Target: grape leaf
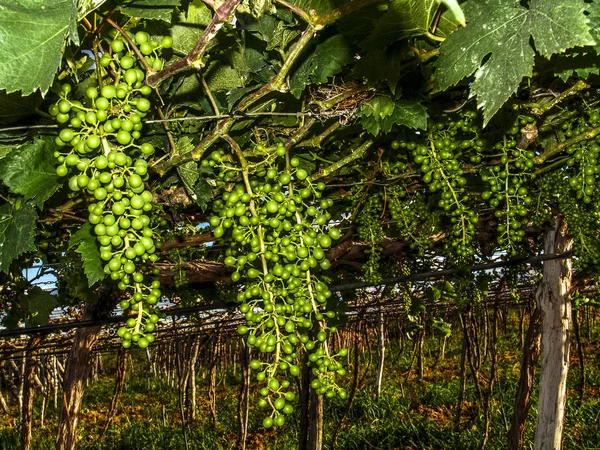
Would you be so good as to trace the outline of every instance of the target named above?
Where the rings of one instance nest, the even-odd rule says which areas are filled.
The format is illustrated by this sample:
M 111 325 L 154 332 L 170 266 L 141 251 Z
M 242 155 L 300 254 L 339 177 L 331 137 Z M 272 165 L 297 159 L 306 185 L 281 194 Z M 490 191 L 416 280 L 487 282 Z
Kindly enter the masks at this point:
M 402 100 L 395 102 L 388 97 L 380 96 L 376 96 L 361 106 L 360 114 L 361 122 L 363 129 L 371 134 L 376 136 L 382 131 L 385 133 L 389 133 L 394 125 L 402 125 L 414 129 L 427 129 L 427 109 L 417 101 L 413 100 Z
M 258 19 L 248 14 L 241 14 L 238 19 L 242 27 L 258 37 L 260 39 L 270 44 L 279 25 L 284 23 L 279 21 L 273 16 L 269 15 L 264 15 Z
M 426 34 L 430 30 L 441 0 L 392 0 L 389 4 L 388 10 L 380 19 L 375 22 L 372 32 L 362 45 L 364 48 L 375 49 L 387 46 L 397 41 Z M 445 13 L 436 28 L 436 34 L 443 37 L 456 28 L 459 22 L 452 16 Z M 458 19 L 465 20 L 462 14 Z M 459 6 L 457 11 L 462 13 Z
M 43 0 L 0 0 L 0 44 L 0 89 L 4 89 L 9 93 L 21 90 L 26 95 L 39 89 L 43 92 L 47 91 L 53 81 L 60 62 L 65 40 L 72 30 L 77 18 L 76 2 L 69 0 L 54 0 L 50 2 Z
M 593 50 L 586 52 L 578 52 L 574 54 L 566 56 L 561 55 L 556 60 L 553 66 L 556 75 L 566 82 L 571 75 L 575 74 L 582 79 L 586 79 L 593 74 L 597 75 L 600 74 L 600 66 L 598 60 L 598 56 Z
M 40 105 L 42 100 L 40 96 L 36 95 L 23 96 L 16 92 L 8 94 L 5 92 L 0 91 L 0 123 L 12 123 L 36 113 L 36 108 Z
M 226 64 L 217 63 L 215 60 L 214 62 L 209 63 L 205 76 L 207 84 L 211 91 L 212 92 L 229 91 L 236 88 L 242 87 L 243 85 L 242 79 L 236 70 L 232 67 Z
M 273 0 L 243 0 L 238 7 L 238 12 L 246 13 L 258 18 L 268 14 L 272 14 L 277 11 L 273 4 Z
M 342 5 L 345 0 L 293 0 L 289 2 L 289 3 L 310 14 L 312 10 L 317 15 L 321 15 L 326 14 L 330 12 L 337 7 Z
M 330 77 L 340 72 L 345 65 L 353 61 L 353 55 L 349 45 L 345 38 L 341 35 L 335 35 L 316 46 L 315 50 L 303 61 L 291 77 L 289 84 L 291 93 L 297 98 L 299 98 L 307 85 L 323 83 L 327 82 Z
M 194 187 L 199 177 L 198 169 L 198 165 L 195 161 L 191 161 L 177 167 L 177 171 L 189 195 L 195 200 L 195 192 Z M 183 136 L 176 142 L 176 149 L 178 153 L 183 154 L 187 153 L 193 150 L 194 147 L 189 136 Z
M 7 203 L 0 208 L 0 272 L 8 272 L 11 262 L 16 258 L 22 254 L 36 249 L 34 240 L 36 227 L 37 212 L 34 206 L 30 203 L 26 203 L 16 210 L 13 205 Z
M 107 0 L 78 0 L 78 15 L 79 19 L 81 19 L 91 12 L 95 10 L 101 6 Z
M 0 160 L 6 157 L 11 151 L 15 149 L 15 145 L 8 144 L 4 144 L 0 143 Z
M 194 187 L 195 200 L 197 204 L 202 210 L 206 210 L 207 206 L 212 199 L 212 191 L 211 187 L 208 182 L 203 178 L 199 178 L 197 182 Z
M 33 199 L 37 206 L 41 207 L 46 200 L 51 197 L 61 184 L 55 170 L 53 153 L 56 147 L 53 141 L 48 139 L 39 139 L 34 142 L 22 145 L 16 148 L 5 157 L 0 168 L 0 179 L 15 193 L 23 195 L 26 200 Z
M 594 47 L 597 53 L 600 53 L 600 1 L 594 1 L 591 3 L 586 4 L 588 14 L 587 16 L 590 33 L 595 41 L 596 43 Z
M 88 280 L 88 285 L 91 286 L 97 282 L 105 278 L 102 262 L 96 236 L 93 232 L 92 225 L 87 221 L 78 231 L 71 236 L 68 246 L 70 249 L 76 247 L 75 253 L 80 254 L 83 264 L 84 272 Z
M 584 13 L 586 5 L 583 0 L 532 0 L 530 6 L 528 17 L 528 22 L 535 44 L 535 48 L 542 56 L 549 58 L 554 54 L 561 53 L 570 48 L 578 46 L 594 45 L 596 43 L 590 32 L 588 20 Z
M 35 286 L 25 294 L 20 294 L 20 300 L 26 307 L 27 313 L 25 319 L 25 323 L 27 327 L 34 327 L 48 324 L 50 315 L 58 303 L 55 295 L 53 295 L 37 286 Z
M 381 80 L 386 80 L 391 91 L 395 96 L 400 77 L 403 72 L 401 69 L 402 65 L 402 53 L 392 45 L 391 47 L 384 47 L 369 51 L 357 62 L 353 71 L 353 76 L 366 79 L 369 85 L 373 86 Z M 386 61 L 386 64 L 380 64 L 381 61 Z
M 182 13 L 178 14 L 176 20 L 171 29 L 171 35 L 173 38 L 173 48 L 177 53 L 186 54 L 191 51 L 203 33 L 204 30 L 210 22 L 212 18 L 212 14 L 209 8 L 200 0 L 193 0 L 189 5 L 186 14 Z
M 524 76 L 531 76 L 535 53 L 529 41 L 532 35 L 536 47 L 543 56 L 547 57 L 575 46 L 593 45 L 594 41 L 588 29 L 583 0 L 531 0 L 530 9 L 522 7 L 519 0 L 480 0 L 466 2 L 463 8 L 468 21 L 468 26 L 453 33 L 440 46 L 440 56 L 437 62 L 437 90 L 444 90 L 475 73 L 475 79 L 471 87 L 471 96 L 477 96 L 478 106 L 484 109 L 484 126 L 491 118 L 517 89 Z
M 180 0 L 133 0 L 120 7 L 121 12 L 127 16 L 132 17 L 154 20 L 159 20 L 170 23 L 172 18 L 174 8 L 180 6 Z

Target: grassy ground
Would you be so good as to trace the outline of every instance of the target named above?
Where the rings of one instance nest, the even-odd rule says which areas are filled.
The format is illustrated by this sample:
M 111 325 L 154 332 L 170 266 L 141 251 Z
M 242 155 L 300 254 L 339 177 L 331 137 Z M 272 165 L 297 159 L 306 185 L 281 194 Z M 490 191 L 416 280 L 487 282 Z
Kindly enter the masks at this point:
M 341 426 L 336 449 L 439 449 L 458 450 L 479 449 L 482 440 L 484 423 L 482 408 L 478 408 L 477 395 L 472 383 L 468 384 L 463 419 L 458 429 L 455 424 L 456 405 L 459 394 L 458 364 L 460 340 L 456 338 L 451 343 L 447 358 L 432 370 L 433 359 L 427 359 L 428 368 L 421 382 L 413 374 L 407 381 L 406 374 L 410 361 L 410 351 L 401 352 L 392 346 L 389 353 L 384 378 L 384 390 L 376 401 L 373 386 L 374 368 L 372 364 L 356 397 L 350 414 Z M 146 374 L 141 358 L 135 361 L 135 372 L 129 374 L 121 399 L 117 416 L 105 436 L 98 441 L 99 432 L 104 427 L 115 381 L 108 375 L 90 386 L 86 392 L 79 428 L 81 439 L 78 450 L 124 450 L 185 449 L 176 390 L 164 381 Z M 205 397 L 206 389 L 205 373 L 198 376 L 199 409 L 198 420 L 187 427 L 189 449 L 221 450 L 234 448 L 237 435 L 237 397 L 239 386 L 231 375 L 219 388 L 217 404 L 218 424 L 214 429 L 209 422 Z M 575 389 L 579 379 L 578 368 L 573 364 L 569 384 L 569 396 L 564 436 L 564 449 L 582 450 L 597 447 L 600 442 L 600 372 L 597 366 L 587 361 L 588 388 L 584 402 L 579 406 Z M 514 338 L 500 342 L 498 375 L 491 403 L 491 421 L 487 449 L 506 449 L 506 435 L 511 418 L 519 367 Z M 292 417 L 285 426 L 274 431 L 261 429 L 261 411 L 252 411 L 250 419 L 249 449 L 266 449 L 291 450 L 297 448 L 298 416 Z M 38 419 L 34 431 L 34 450 L 53 449 L 57 412 L 50 407 L 44 428 L 40 428 Z M 327 399 L 325 416 L 325 448 L 331 448 L 332 435 L 347 407 L 346 401 Z M 18 449 L 18 434 L 14 417 L 0 416 L 0 449 Z M 533 448 L 531 444 L 536 412 L 534 406 L 531 411 L 525 449 Z M 366 352 L 362 367 L 366 367 L 369 356 Z M 488 366 L 482 369 L 484 382 Z M 594 353 L 590 347 L 588 354 L 592 358 Z M 40 418 L 37 409 L 34 416 Z

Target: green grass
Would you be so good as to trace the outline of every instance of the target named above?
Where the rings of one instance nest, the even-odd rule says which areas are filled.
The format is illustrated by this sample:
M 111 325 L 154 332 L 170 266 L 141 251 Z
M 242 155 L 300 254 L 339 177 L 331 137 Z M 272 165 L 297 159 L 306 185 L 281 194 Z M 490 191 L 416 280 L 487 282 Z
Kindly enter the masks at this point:
M 346 411 L 348 403 L 337 398 L 326 400 L 324 448 L 331 448 L 334 431 L 340 429 L 336 449 L 345 450 L 372 449 L 466 450 L 479 448 L 482 439 L 483 413 L 477 406 L 477 396 L 472 380 L 468 378 L 463 418 L 459 429 L 454 423 L 460 388 L 458 364 L 461 340 L 455 336 L 448 342 L 447 357 L 432 371 L 431 366 L 437 354 L 437 340 L 426 343 L 426 371 L 424 381 L 418 381 L 413 368 L 412 377 L 406 378 L 411 358 L 411 349 L 390 345 L 381 395 L 376 400 L 373 385 L 375 360 L 371 361 L 370 369 L 354 400 L 353 407 L 341 426 L 340 419 Z M 118 415 L 103 439 L 98 440 L 98 435 L 104 424 L 114 389 L 114 374 L 110 367 L 115 362 L 105 360 L 106 375 L 86 389 L 79 430 L 81 438 L 78 450 L 124 450 L 185 449 L 181 425 L 177 390 L 163 379 L 147 374 L 142 356 L 134 354 L 134 371 L 129 370 L 118 410 Z M 190 449 L 225 450 L 235 448 L 237 437 L 237 402 L 240 378 L 228 373 L 218 390 L 217 402 L 218 422 L 216 427 L 211 426 L 205 399 L 207 390 L 205 373 L 199 371 L 197 380 L 198 420 L 187 425 L 187 435 Z M 567 406 L 564 437 L 564 449 L 582 450 L 596 446 L 600 441 L 600 370 L 598 366 L 587 361 L 588 393 L 582 405 L 578 405 L 575 389 L 579 381 L 578 369 L 573 367 L 569 381 L 570 397 Z M 517 387 L 519 361 L 515 333 L 500 341 L 496 385 L 492 396 L 490 430 L 487 450 L 504 450 Z M 262 412 L 253 409 L 249 421 L 248 448 L 291 450 L 297 449 L 299 413 L 292 414 L 283 428 L 265 431 L 261 426 Z M 57 412 L 50 408 L 47 413 L 46 428 L 35 428 L 33 450 L 53 450 Z M 19 449 L 19 430 L 0 426 L 0 450 Z M 537 390 L 533 391 L 533 405 L 528 422 L 525 449 L 532 448 Z M 370 356 L 364 352 L 360 370 L 366 369 Z M 489 359 L 481 369 L 483 374 L 489 373 Z M 348 376 L 345 382 L 349 385 L 352 377 Z M 37 407 L 34 416 L 39 417 Z M 254 388 L 251 394 L 256 399 Z

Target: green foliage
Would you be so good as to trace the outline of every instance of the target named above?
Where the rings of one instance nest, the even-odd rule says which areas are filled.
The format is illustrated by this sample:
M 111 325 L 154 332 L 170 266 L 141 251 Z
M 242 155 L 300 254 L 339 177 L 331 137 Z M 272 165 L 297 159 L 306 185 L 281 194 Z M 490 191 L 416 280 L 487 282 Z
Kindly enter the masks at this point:
M 75 248 L 76 253 L 80 255 L 86 277 L 88 281 L 88 285 L 91 286 L 104 279 L 105 277 L 100 256 L 100 251 L 97 245 L 95 236 L 91 223 L 87 222 L 81 226 L 77 232 L 72 235 L 69 241 L 69 248 Z
M 429 32 L 434 21 L 441 2 L 440 0 L 391 0 L 386 13 L 375 22 L 373 30 L 363 45 L 374 49 L 388 46 L 395 42 L 409 38 L 421 36 Z M 459 22 L 465 22 L 461 10 L 457 8 L 458 17 L 449 17 L 446 13 L 436 27 L 437 33 L 441 37 L 445 37 L 457 28 Z M 452 5 L 457 5 L 456 1 L 451 1 Z
M 371 134 L 377 136 L 380 132 L 389 133 L 395 125 L 405 126 L 412 129 L 419 129 L 423 130 L 427 128 L 427 109 L 417 101 L 411 100 L 403 100 L 395 101 L 388 97 L 381 96 L 377 96 L 362 105 L 361 110 L 361 123 L 364 129 Z
M 27 327 L 33 327 L 47 324 L 49 319 L 50 314 L 57 305 L 56 295 L 55 296 L 37 286 L 32 288 L 25 294 L 20 294 L 20 300 L 26 307 L 27 314 L 25 318 L 25 323 Z
M 57 147 L 52 140 L 42 138 L 29 143 L 18 146 L 7 155 L 0 166 L 0 179 L 10 188 L 13 193 L 23 195 L 25 200 L 32 200 L 35 205 L 41 208 L 46 200 L 51 197 L 60 185 L 53 160 L 53 154 Z
M 27 252 L 34 251 L 36 247 L 34 240 L 36 227 L 37 213 L 34 205 L 30 203 L 21 204 L 16 206 L 8 203 L 0 207 L 0 272 L 8 272 L 10 265 L 14 259 Z
M 340 72 L 344 66 L 351 62 L 353 56 L 348 42 L 344 36 L 340 35 L 336 35 L 317 45 L 313 52 L 301 63 L 290 79 L 289 86 L 290 90 L 295 97 L 299 98 L 307 85 L 314 84 L 326 83 L 330 77 Z
M 583 13 L 585 4 L 580 0 L 533 0 L 529 9 L 523 8 L 518 0 L 487 0 L 467 2 L 463 7 L 469 23 L 467 27 L 459 30 L 448 37 L 440 47 L 440 57 L 437 63 L 437 85 L 439 90 L 444 90 L 475 73 L 475 79 L 471 87 L 471 95 L 477 96 L 479 108 L 484 109 L 484 123 L 485 125 L 506 101 L 517 89 L 523 77 L 532 75 L 535 51 L 530 44 L 530 38 L 533 37 L 536 51 L 548 58 L 554 54 L 563 52 L 567 49 L 577 46 L 593 45 L 595 42 L 589 31 L 587 21 Z
M 19 93 L 14 93 L 8 94 L 0 91 L 0 123 L 11 123 L 30 116 L 36 113 L 36 111 L 42 100 L 40 96 L 36 95 L 32 95 L 24 97 Z
M 180 6 L 180 0 L 132 0 L 128 1 L 124 1 L 120 8 L 121 12 L 130 17 L 141 18 L 153 20 L 158 20 L 167 22 L 171 22 L 172 15 L 175 7 Z
M 238 329 L 257 352 L 252 364 L 261 382 L 262 406 L 273 412 L 254 421 L 269 427 L 294 417 L 291 387 L 307 356 L 318 394 L 347 396 L 334 374 L 344 377 L 343 354 L 329 353 L 328 338 L 344 320 L 347 303 L 358 299 L 354 291 L 334 296 L 328 285 L 358 281 L 377 284 L 385 277 L 432 269 L 432 261 L 447 266 L 469 266 L 498 254 L 517 255 L 542 251 L 541 236 L 555 213 L 565 215 L 574 239 L 575 265 L 587 275 L 600 273 L 599 203 L 600 117 L 597 64 L 599 0 L 473 0 L 461 3 L 449 0 L 334 0 L 244 1 L 231 19 L 213 15 L 210 2 L 166 0 L 58 2 L 0 2 L 0 23 L 6 24 L 0 72 L 0 120 L 19 128 L 0 131 L 0 271 L 23 282 L 14 292 L 31 292 L 31 308 L 40 310 L 39 320 L 51 306 L 50 296 L 30 289 L 20 275 L 32 258 L 61 263 L 58 300 L 63 303 L 94 302 L 96 289 L 113 284 L 122 291 L 120 307 L 136 312 L 118 332 L 126 346 L 151 344 L 159 317 L 155 305 L 163 295 L 156 274 L 177 290 L 184 302 L 200 293 L 238 303 L 247 323 Z M 416 329 L 428 328 L 447 338 L 449 324 L 424 314 L 428 304 L 447 300 L 467 309 L 483 299 L 490 287 L 488 278 L 462 275 L 433 284 L 406 307 Z M 364 448 L 366 436 L 391 447 L 431 448 L 450 442 L 446 428 L 421 423 L 413 428 L 399 420 L 376 429 L 359 428 L 345 447 Z M 361 421 L 383 421 L 382 410 L 398 417 L 409 407 L 384 395 L 378 405 L 364 398 Z M 199 258 L 211 269 L 193 277 L 207 287 L 205 291 L 192 290 L 192 263 Z M 197 234 L 216 244 L 190 248 L 180 241 Z M 454 390 L 431 393 L 431 404 L 444 405 Z M 415 429 L 429 433 L 424 442 L 409 441 Z M 185 57 L 193 47 L 199 51 L 193 61 Z M 16 294 L 7 307 L 26 300 Z M 159 246 L 160 238 L 178 245 Z M 80 27 L 76 23 L 97 7 Z M 26 95 L 39 88 L 45 95 Z
M 194 46 L 202 34 L 204 29 L 210 22 L 212 15 L 210 9 L 200 0 L 193 0 L 189 5 L 186 12 L 180 12 L 170 29 L 170 33 L 173 39 L 173 50 L 179 53 L 185 54 L 192 50 Z
M 72 34 L 72 28 L 76 26 L 77 12 L 75 1 L 69 0 L 58 0 L 50 2 L 42 0 L 30 0 L 17 2 L 10 0 L 0 1 L 0 21 L 3 25 L 3 36 L 0 48 L 0 58 L 3 62 L 0 68 L 0 88 L 5 90 L 9 93 L 20 90 L 25 96 L 39 89 L 45 93 L 52 83 L 55 74 L 60 64 L 65 41 L 70 34 L 73 39 L 78 35 Z

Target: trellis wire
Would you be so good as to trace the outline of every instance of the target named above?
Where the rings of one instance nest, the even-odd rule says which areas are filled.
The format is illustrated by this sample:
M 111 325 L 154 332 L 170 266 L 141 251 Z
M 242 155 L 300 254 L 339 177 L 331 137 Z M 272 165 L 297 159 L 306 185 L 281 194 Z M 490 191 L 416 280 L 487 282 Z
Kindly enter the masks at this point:
M 524 264 L 534 264 L 540 262 L 561 259 L 567 259 L 572 256 L 572 252 L 561 252 L 563 253 L 545 254 L 529 257 L 521 257 L 499 262 L 478 264 L 468 267 L 445 269 L 429 272 L 425 272 L 390 278 L 384 279 L 376 283 L 370 283 L 360 282 L 329 286 L 330 291 L 334 292 L 397 284 L 408 281 L 420 281 L 438 279 L 451 275 L 467 271 L 476 272 Z M 0 338 L 66 330 L 76 328 L 84 328 L 99 325 L 122 322 L 128 318 L 124 316 L 112 316 L 104 319 L 66 322 L 61 324 L 54 324 L 31 328 L 20 328 L 0 331 Z M 235 306 L 235 304 L 220 303 L 220 304 L 203 305 L 181 308 L 175 308 L 163 311 L 166 316 L 184 315 L 196 312 L 222 310 Z

